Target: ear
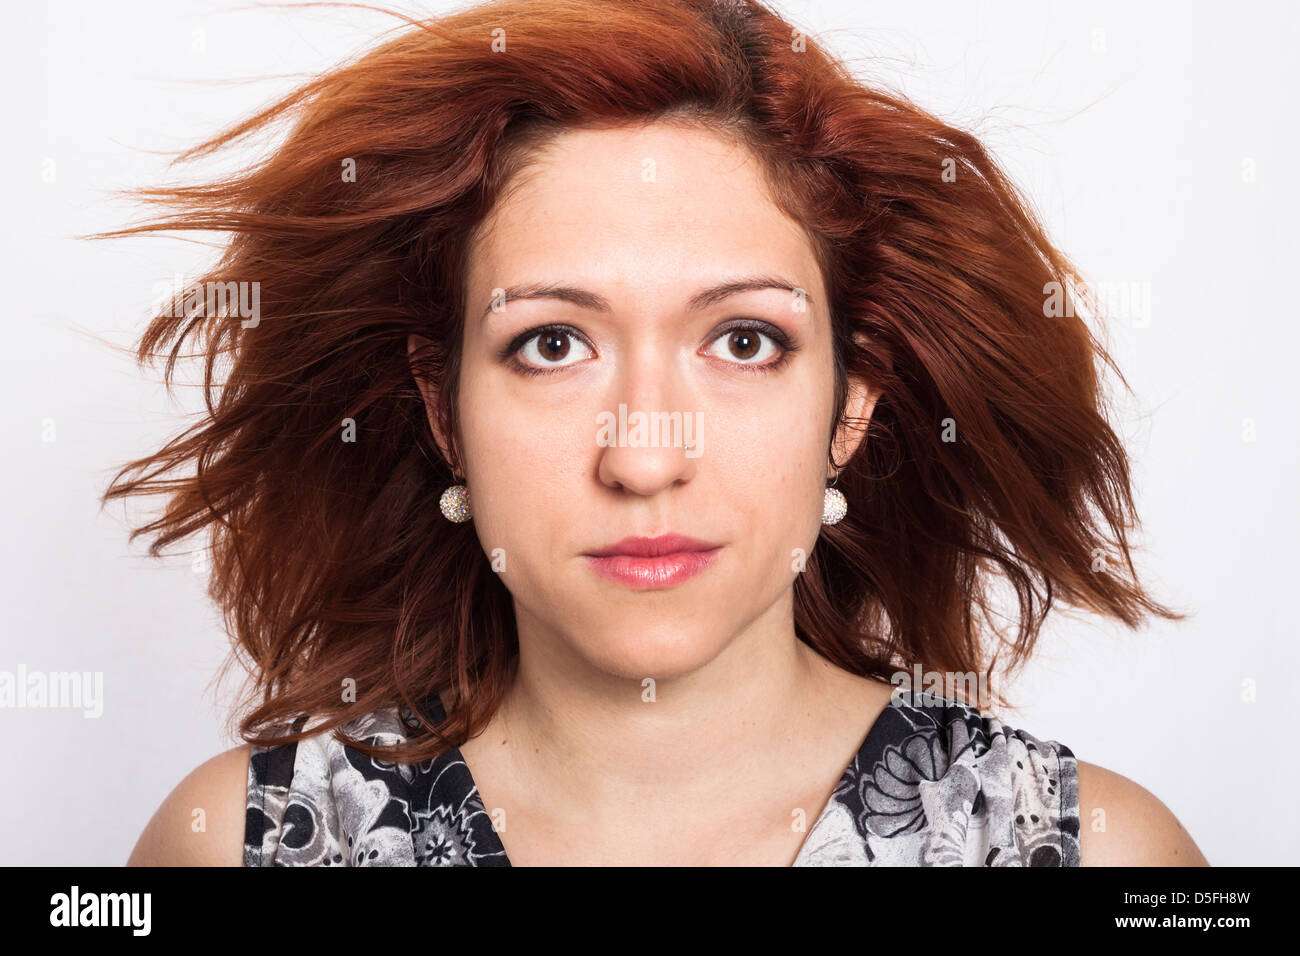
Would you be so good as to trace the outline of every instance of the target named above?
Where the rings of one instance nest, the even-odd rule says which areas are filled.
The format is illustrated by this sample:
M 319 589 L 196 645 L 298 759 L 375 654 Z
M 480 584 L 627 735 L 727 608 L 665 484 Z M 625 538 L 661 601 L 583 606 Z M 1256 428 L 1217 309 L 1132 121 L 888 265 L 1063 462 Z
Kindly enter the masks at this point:
M 864 379 L 851 377 L 848 384 L 849 392 L 843 415 L 832 442 L 832 463 L 828 463 L 828 480 L 835 476 L 834 466 L 843 467 L 855 454 L 866 435 L 870 418 L 882 390 L 872 388 Z
M 444 461 L 451 463 L 447 440 L 438 417 L 439 393 L 437 388 L 428 378 L 426 369 L 421 369 L 420 358 L 431 354 L 432 344 L 429 339 L 412 333 L 408 338 L 408 359 L 413 377 L 421 394 L 431 432 Z M 451 464 L 453 471 L 457 466 Z

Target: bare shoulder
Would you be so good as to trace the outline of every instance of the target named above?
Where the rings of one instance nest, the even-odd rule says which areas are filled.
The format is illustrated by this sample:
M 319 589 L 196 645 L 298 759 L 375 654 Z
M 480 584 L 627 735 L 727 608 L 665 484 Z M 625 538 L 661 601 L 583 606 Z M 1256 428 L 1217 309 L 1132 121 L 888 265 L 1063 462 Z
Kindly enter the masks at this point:
M 126 866 L 242 866 L 247 786 L 251 747 L 245 744 L 218 754 L 191 771 L 166 797 L 141 834 Z
M 1210 866 L 1186 829 L 1156 796 L 1127 777 L 1093 764 L 1078 761 L 1079 830 L 1082 866 Z

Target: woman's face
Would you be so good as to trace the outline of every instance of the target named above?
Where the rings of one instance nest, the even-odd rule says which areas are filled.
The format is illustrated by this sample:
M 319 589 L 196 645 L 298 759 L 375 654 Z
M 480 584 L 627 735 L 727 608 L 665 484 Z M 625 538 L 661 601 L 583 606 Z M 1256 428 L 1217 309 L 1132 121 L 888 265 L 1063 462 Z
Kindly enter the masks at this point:
M 470 250 L 459 406 L 462 459 L 479 540 L 513 597 L 522 639 L 542 641 L 563 655 L 576 654 L 603 673 L 629 678 L 682 676 L 706 664 L 748 626 L 788 625 L 797 560 L 816 544 L 827 479 L 834 382 L 827 295 L 810 240 L 767 196 L 757 160 L 744 148 L 701 128 L 655 123 L 614 129 L 569 131 L 550 142 L 493 211 Z M 717 547 L 712 552 L 659 560 L 589 556 L 627 539 L 679 534 Z M 848 411 L 866 417 L 874 403 L 856 387 Z M 836 462 L 845 461 L 861 431 L 837 445 Z M 647 427 L 637 432 L 637 413 L 645 414 Z M 734 282 L 755 285 L 726 294 Z

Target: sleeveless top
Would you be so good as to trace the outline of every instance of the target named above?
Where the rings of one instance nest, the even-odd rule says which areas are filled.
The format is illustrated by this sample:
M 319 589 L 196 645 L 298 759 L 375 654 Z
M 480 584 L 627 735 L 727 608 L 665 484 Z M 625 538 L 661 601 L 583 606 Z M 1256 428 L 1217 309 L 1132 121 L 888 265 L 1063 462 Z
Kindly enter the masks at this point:
M 1080 866 L 1077 759 L 1067 747 L 1011 728 L 968 704 L 920 692 L 897 690 L 868 733 L 798 851 L 793 866 Z M 397 764 L 367 757 L 325 733 L 280 745 L 252 748 L 248 777 L 244 866 L 511 866 L 459 747 L 421 763 Z M 342 726 L 353 739 L 388 745 L 407 738 L 401 714 L 394 708 L 374 712 Z M 421 705 L 438 722 L 446 716 L 436 692 Z M 302 716 L 293 725 L 295 733 L 306 723 Z

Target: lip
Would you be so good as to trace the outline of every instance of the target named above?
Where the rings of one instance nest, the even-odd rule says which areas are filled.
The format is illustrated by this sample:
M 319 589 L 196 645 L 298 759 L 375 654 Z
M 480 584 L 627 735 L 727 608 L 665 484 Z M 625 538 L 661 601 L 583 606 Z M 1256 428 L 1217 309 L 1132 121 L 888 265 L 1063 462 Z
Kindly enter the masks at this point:
M 673 533 L 652 537 L 627 537 L 607 547 L 586 552 L 586 556 L 595 557 L 625 556 L 638 557 L 655 557 L 685 553 L 701 552 L 716 549 L 720 545 Z
M 668 534 L 656 537 L 629 537 L 607 547 L 588 552 L 584 556 L 596 573 L 608 579 L 632 588 L 651 589 L 672 587 L 699 574 L 715 562 L 721 549 L 720 545 L 676 534 Z

